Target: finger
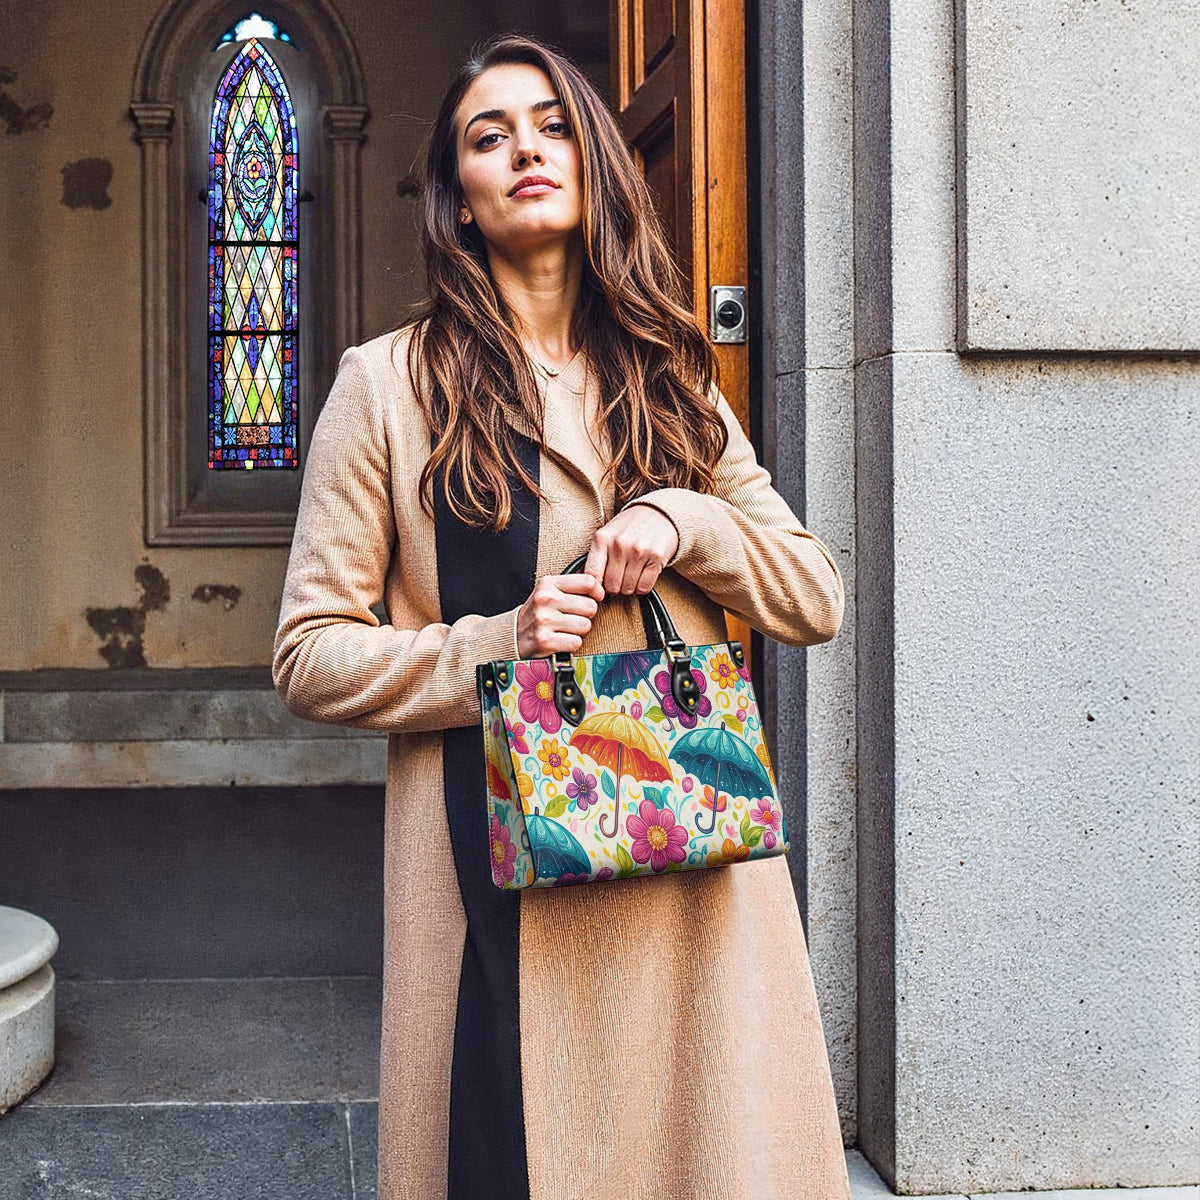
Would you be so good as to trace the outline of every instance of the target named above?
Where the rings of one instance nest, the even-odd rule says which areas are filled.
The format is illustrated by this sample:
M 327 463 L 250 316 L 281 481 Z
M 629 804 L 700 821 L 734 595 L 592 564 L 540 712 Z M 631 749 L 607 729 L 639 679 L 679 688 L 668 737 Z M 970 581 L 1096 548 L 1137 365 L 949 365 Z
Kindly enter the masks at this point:
M 573 595 L 562 592 L 556 600 L 557 609 L 561 612 L 584 616 L 590 619 L 594 617 L 598 611 L 599 605 L 593 595 Z
M 621 593 L 626 567 L 626 553 L 615 544 L 608 549 L 602 581 L 606 594 Z
M 592 623 L 590 619 L 585 616 L 566 613 L 559 613 L 550 621 L 550 630 L 555 633 L 567 633 L 583 637 L 590 632 Z
M 560 593 L 575 595 L 594 595 L 596 586 L 596 578 L 586 573 L 574 573 L 566 575 L 549 577 L 550 582 L 557 588 Z
M 573 634 L 559 632 L 548 635 L 543 639 L 535 656 L 536 657 L 562 652 L 571 653 L 577 652 L 582 648 L 583 640 L 582 636 Z
M 656 560 L 649 560 L 644 567 L 636 585 L 636 593 L 640 595 L 646 595 L 653 589 L 661 575 L 662 569 Z
M 620 586 L 621 594 L 632 596 L 636 593 L 639 581 L 648 560 L 642 554 L 631 552 L 625 560 Z

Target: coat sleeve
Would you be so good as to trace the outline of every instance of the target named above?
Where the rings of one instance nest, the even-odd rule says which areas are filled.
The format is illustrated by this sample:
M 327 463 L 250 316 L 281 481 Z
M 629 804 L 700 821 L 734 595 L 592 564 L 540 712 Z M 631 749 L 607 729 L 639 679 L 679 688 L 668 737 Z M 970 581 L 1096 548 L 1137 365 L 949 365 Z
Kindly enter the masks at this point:
M 390 457 L 382 406 L 363 355 L 353 347 L 343 354 L 332 390 L 316 422 L 310 446 L 273 649 L 272 675 L 276 690 L 290 712 L 305 719 L 383 731 L 428 731 L 472 724 L 479 720 L 474 667 L 481 660 L 515 658 L 515 609 L 490 617 L 467 615 L 451 625 L 436 622 L 411 630 L 382 625 L 370 608 L 381 600 L 393 553 L 399 554 L 403 571 L 406 546 L 398 545 L 391 495 Z M 435 561 L 412 562 L 410 570 L 436 571 Z
M 713 493 L 671 488 L 652 491 L 630 503 L 652 506 L 673 522 L 680 538 L 677 553 L 667 566 L 702 589 L 712 600 L 772 638 L 791 645 L 817 644 L 832 639 L 840 627 L 844 605 L 843 583 L 828 549 L 805 529 L 772 485 L 770 475 L 757 461 L 754 450 L 725 398 L 716 392 L 716 404 L 729 432 L 728 446 L 717 467 Z

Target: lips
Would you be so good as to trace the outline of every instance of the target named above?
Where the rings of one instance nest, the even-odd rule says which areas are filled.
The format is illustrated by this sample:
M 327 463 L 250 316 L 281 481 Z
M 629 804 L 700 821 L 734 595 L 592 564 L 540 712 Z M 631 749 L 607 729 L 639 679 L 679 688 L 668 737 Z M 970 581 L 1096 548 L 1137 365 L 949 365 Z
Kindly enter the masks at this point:
M 556 183 L 547 177 L 538 175 L 529 175 L 519 180 L 509 192 L 509 196 L 515 196 L 527 189 L 542 187 L 553 189 L 559 187 Z

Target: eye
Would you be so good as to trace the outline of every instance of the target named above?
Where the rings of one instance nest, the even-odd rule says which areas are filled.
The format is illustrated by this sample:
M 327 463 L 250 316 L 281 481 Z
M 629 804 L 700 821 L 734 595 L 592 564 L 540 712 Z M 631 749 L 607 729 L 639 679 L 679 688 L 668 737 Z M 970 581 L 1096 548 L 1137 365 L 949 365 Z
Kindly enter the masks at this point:
M 496 143 L 489 139 L 500 139 L 502 135 L 494 131 L 482 135 L 475 143 L 475 149 L 487 149 Z
M 568 137 L 570 132 L 567 122 L 561 118 L 556 118 L 544 125 L 544 132 L 551 133 L 557 133 Z

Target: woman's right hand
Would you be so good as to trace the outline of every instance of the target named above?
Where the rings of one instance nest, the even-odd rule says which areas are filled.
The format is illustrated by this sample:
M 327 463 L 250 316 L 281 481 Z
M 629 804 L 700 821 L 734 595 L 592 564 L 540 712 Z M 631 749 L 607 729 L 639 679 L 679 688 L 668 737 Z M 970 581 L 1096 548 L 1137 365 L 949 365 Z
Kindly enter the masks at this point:
M 525 659 L 544 656 L 558 652 L 574 652 L 581 648 L 583 637 L 590 632 L 592 623 L 604 594 L 601 584 L 591 574 L 574 573 L 566 575 L 543 577 L 517 614 L 517 646 L 519 657 Z

